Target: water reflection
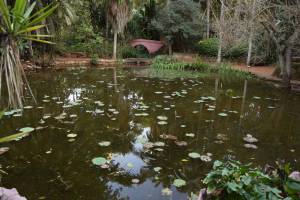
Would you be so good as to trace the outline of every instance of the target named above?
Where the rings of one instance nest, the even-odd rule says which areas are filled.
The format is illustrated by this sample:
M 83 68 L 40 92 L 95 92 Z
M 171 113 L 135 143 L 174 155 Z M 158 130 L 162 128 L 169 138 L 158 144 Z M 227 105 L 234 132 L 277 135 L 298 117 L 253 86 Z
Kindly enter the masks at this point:
M 30 200 L 45 196 L 51 199 L 186 199 L 190 192 L 197 192 L 201 187 L 201 180 L 212 166 L 212 162 L 207 163 L 189 158 L 188 153 L 195 152 L 204 155 L 210 153 L 213 160 L 220 159 L 230 153 L 245 162 L 253 162 L 258 165 L 263 165 L 282 157 L 299 166 L 296 155 L 300 150 L 299 142 L 300 118 L 299 96 L 285 93 L 256 81 L 239 80 L 231 82 L 221 77 L 209 77 L 194 73 L 180 78 L 178 74 L 167 77 L 168 73 L 149 73 L 143 69 L 121 70 L 113 68 L 104 70 L 96 69 L 41 73 L 30 77 L 32 87 L 37 97 L 38 103 L 34 108 L 25 110 L 22 117 L 7 116 L 1 122 L 0 134 L 5 135 L 14 133 L 16 129 L 28 126 L 33 127 L 45 127 L 17 143 L 7 144 L 12 150 L 1 157 L 1 164 L 8 173 L 3 179 L 3 185 L 7 187 L 15 187 Z M 259 139 L 258 150 L 246 149 L 243 145 L 243 137 L 248 133 Z M 102 169 L 93 165 L 90 161 L 96 157 L 104 157 L 111 161 L 109 169 Z M 177 177 L 187 181 L 187 187 L 175 188 L 172 184 Z M 165 198 L 161 193 L 162 188 L 170 188 L 173 192 L 171 196 Z M 109 141 L 111 145 L 104 147 L 97 145 L 102 141 Z M 76 134 L 74 140 L 69 139 L 67 134 Z M 145 148 L 146 145 L 157 143 L 153 148 Z M 166 120 L 159 120 L 158 116 L 163 116 Z M 182 146 L 178 145 L 178 141 L 185 142 Z

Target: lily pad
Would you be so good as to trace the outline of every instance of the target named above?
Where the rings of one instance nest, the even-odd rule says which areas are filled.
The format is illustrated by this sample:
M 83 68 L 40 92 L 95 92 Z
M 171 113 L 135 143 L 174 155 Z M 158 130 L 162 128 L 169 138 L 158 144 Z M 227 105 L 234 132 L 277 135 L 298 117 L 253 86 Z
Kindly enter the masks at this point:
M 132 183 L 137 184 L 141 181 L 138 179 L 132 179 Z
M 21 128 L 19 131 L 23 133 L 29 133 L 35 130 L 34 128 L 30 127 L 23 127 L 25 128 Z
M 248 143 L 257 143 L 258 141 L 258 139 L 257 139 L 251 135 L 250 134 L 246 134 L 248 135 L 242 139 Z
M 77 134 L 68 134 L 67 137 L 69 138 L 73 138 L 77 137 Z
M 258 147 L 256 145 L 252 144 L 244 144 L 244 147 L 250 149 L 258 149 Z
M 222 117 L 225 117 L 229 115 L 225 113 L 224 113 L 219 113 L 218 115 Z
M 103 141 L 98 143 L 99 145 L 99 146 L 103 147 L 107 147 L 111 145 L 111 142 L 109 141 Z
M 176 145 L 181 147 L 186 146 L 188 145 L 186 141 L 175 141 L 175 143 Z
M 189 152 L 188 156 L 194 159 L 197 159 L 201 157 L 202 156 L 198 153 L 194 152 L 190 153 Z
M 155 141 L 154 146 L 161 147 L 165 146 L 165 143 L 163 142 L 156 142 Z
M 173 185 L 177 187 L 181 187 L 186 185 L 186 181 L 182 179 L 175 179 L 173 183 Z
M 158 121 L 160 122 L 156 122 L 160 125 L 167 125 L 169 123 L 165 121 Z
M 95 157 L 97 158 L 93 158 L 92 161 L 93 164 L 99 166 L 103 165 L 107 163 L 107 159 L 106 159 L 102 157 Z
M 191 138 L 195 137 L 195 134 L 193 133 L 186 133 L 185 135 L 188 137 L 193 137 Z
M 210 156 L 206 155 L 202 155 L 200 156 L 200 160 L 201 160 L 205 162 L 210 162 L 212 160 Z
M 172 190 L 171 190 L 168 188 L 164 188 L 164 190 L 163 188 L 161 192 L 162 196 L 171 196 L 172 194 Z
M 156 172 L 158 172 L 163 168 L 159 167 L 155 167 L 154 170 Z
M 168 120 L 168 117 L 164 116 L 157 116 L 157 119 L 161 121 L 165 121 Z

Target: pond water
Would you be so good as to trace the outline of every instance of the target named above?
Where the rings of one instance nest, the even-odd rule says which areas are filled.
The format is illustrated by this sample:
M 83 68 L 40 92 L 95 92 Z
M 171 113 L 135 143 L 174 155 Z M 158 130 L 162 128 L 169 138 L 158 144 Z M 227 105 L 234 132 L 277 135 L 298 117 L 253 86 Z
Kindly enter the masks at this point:
M 17 133 L 20 128 L 27 127 L 38 128 L 28 136 L 19 141 L 0 145 L 10 147 L 10 151 L 0 157 L 2 169 L 8 174 L 3 174 L 1 185 L 8 188 L 15 187 L 23 195 L 30 199 L 62 199 L 66 200 L 81 199 L 87 200 L 104 199 L 131 199 L 135 200 L 150 199 L 156 200 L 167 199 L 180 200 L 187 199 L 191 192 L 197 193 L 202 186 L 201 181 L 212 166 L 213 160 L 222 159 L 229 154 L 244 162 L 262 166 L 268 163 L 272 164 L 277 159 L 285 159 L 299 169 L 300 135 L 300 95 L 294 94 L 277 89 L 255 80 L 245 80 L 241 79 L 234 81 L 227 77 L 207 76 L 195 73 L 185 74 L 180 78 L 177 73 L 165 77 L 166 72 L 155 72 L 144 69 L 78 69 L 55 72 L 42 72 L 30 75 L 30 83 L 37 100 L 37 105 L 28 97 L 25 109 L 21 114 L 7 115 L 0 122 L 0 136 Z M 243 139 L 248 133 L 257 138 L 256 149 L 246 147 Z M 108 163 L 100 166 L 94 165 L 92 160 L 98 157 L 105 158 Z M 172 185 L 175 179 L 186 180 L 186 185 L 179 187 Z M 188 157 L 200 154 L 201 158 Z

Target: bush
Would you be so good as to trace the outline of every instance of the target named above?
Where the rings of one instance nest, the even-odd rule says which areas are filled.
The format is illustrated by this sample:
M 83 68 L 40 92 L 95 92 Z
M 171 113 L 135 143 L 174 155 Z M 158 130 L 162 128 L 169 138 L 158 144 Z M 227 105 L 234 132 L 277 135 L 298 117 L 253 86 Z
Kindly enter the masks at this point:
M 218 52 L 218 39 L 216 38 L 207 38 L 209 39 L 201 40 L 196 46 L 196 48 L 199 54 L 202 55 L 212 56 L 211 57 L 217 56 Z
M 218 55 L 218 47 L 219 43 L 217 38 L 208 38 L 210 39 L 201 40 L 196 46 L 196 48 L 198 52 L 200 55 L 204 55 L 214 57 Z M 237 59 L 246 56 L 247 52 L 247 44 L 243 43 L 239 43 L 235 45 L 234 45 L 226 50 L 228 51 L 223 51 L 223 57 L 231 59 Z
M 285 174 L 286 171 L 282 171 L 283 167 L 280 167 L 276 170 L 272 171 L 267 174 L 263 170 L 259 168 L 254 168 L 250 166 L 252 164 L 244 165 L 237 161 L 229 160 L 225 162 L 215 161 L 213 169 L 206 177 L 203 182 L 207 187 L 208 193 L 212 194 L 213 199 L 266 199 L 275 200 L 284 199 L 284 197 L 288 197 L 290 198 L 285 198 L 290 200 L 294 199 L 298 199 L 297 194 L 300 190 L 300 182 L 290 178 L 286 175 L 283 179 L 280 179 L 280 175 Z
M 248 49 L 247 44 L 243 43 L 238 43 L 240 44 L 237 44 L 228 49 L 228 51 L 224 52 L 224 57 L 226 58 L 233 59 L 244 58 L 247 54 Z
M 92 65 L 98 65 L 99 64 L 98 60 L 98 56 L 94 54 L 94 55 L 91 56 L 91 62 L 90 60 L 91 64 Z
M 148 56 L 148 52 L 144 49 L 136 48 L 126 45 L 121 48 L 121 54 L 122 58 L 147 58 Z

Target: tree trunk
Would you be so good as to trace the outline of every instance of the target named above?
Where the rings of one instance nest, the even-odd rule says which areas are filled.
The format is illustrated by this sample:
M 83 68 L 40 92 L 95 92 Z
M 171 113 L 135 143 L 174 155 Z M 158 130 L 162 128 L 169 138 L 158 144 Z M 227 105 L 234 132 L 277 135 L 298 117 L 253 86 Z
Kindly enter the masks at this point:
M 208 35 L 206 35 L 208 39 L 210 36 L 210 10 L 211 4 L 210 0 L 207 0 L 207 33 L 206 34 Z
M 286 67 L 288 78 L 291 79 L 291 74 L 292 76 L 291 72 L 291 68 L 292 70 L 291 65 L 292 48 L 291 47 L 287 47 L 285 57 Z
M 250 28 L 250 32 L 248 44 L 248 51 L 247 62 L 247 66 L 250 67 L 252 54 L 253 41 L 254 35 L 254 22 L 255 14 L 256 0 L 253 0 L 251 15 Z
M 224 2 L 225 1 L 221 0 L 221 12 L 220 17 L 219 32 L 219 41 L 218 54 L 217 63 L 221 63 L 222 59 L 222 47 L 223 43 L 222 45 L 223 41 L 223 28 L 224 24 L 223 26 L 224 20 L 224 11 L 225 7 Z
M 281 75 L 282 81 L 285 87 L 290 87 L 290 83 L 291 67 L 291 49 L 287 48 L 289 49 L 287 49 L 283 51 L 279 51 L 278 54 L 278 60 L 281 72 L 280 77 Z
M 118 35 L 116 31 L 114 31 L 114 36 L 113 51 L 113 59 L 115 59 L 116 61 L 117 57 L 117 35 Z
M 172 44 L 169 44 L 168 47 L 168 51 L 169 55 L 172 55 L 173 51 L 172 48 Z

